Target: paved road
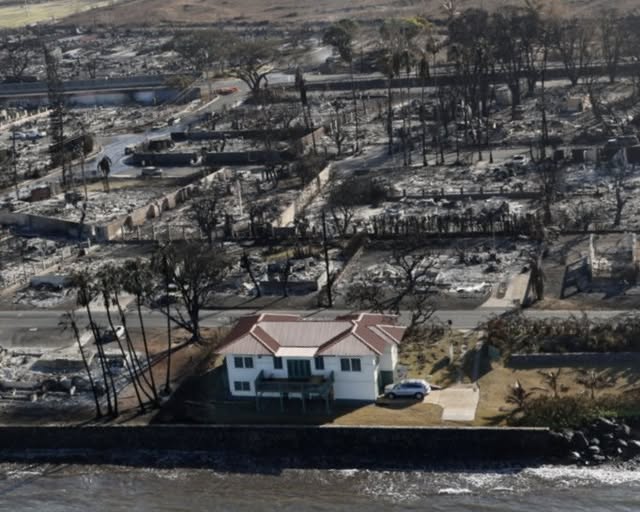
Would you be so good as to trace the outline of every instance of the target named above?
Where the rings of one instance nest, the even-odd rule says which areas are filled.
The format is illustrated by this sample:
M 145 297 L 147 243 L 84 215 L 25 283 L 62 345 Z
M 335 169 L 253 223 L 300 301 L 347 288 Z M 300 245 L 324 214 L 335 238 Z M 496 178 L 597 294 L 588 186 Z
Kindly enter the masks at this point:
M 0 311 L 0 346 L 6 346 L 29 330 L 34 333 L 42 332 L 43 337 L 49 336 L 52 332 L 60 330 L 62 311 L 46 310 L 34 311 Z M 488 308 L 472 310 L 440 310 L 435 313 L 434 317 L 446 324 L 450 320 L 454 329 L 473 329 L 494 315 L 502 314 L 505 310 Z M 201 316 L 202 327 L 212 327 L 229 325 L 241 317 L 258 312 L 254 309 L 237 309 L 233 310 L 205 310 Z M 301 314 L 307 318 L 326 319 L 351 312 L 347 310 L 337 310 L 318 309 L 301 311 L 286 311 L 280 310 L 276 312 Z M 565 310 L 525 310 L 524 315 L 533 318 L 567 318 L 580 312 Z M 144 311 L 145 326 L 149 328 L 162 328 L 166 326 L 166 319 L 160 311 Z M 611 318 L 628 312 L 624 311 L 602 311 L 587 311 L 589 318 L 600 319 Z M 100 311 L 94 311 L 94 317 L 100 325 L 107 325 L 106 314 Z M 80 326 L 89 322 L 84 311 L 77 311 L 77 318 Z M 131 327 L 137 326 L 137 314 L 131 310 L 128 316 Z M 51 343 L 59 343 L 55 338 Z M 46 345 L 44 339 L 42 344 Z

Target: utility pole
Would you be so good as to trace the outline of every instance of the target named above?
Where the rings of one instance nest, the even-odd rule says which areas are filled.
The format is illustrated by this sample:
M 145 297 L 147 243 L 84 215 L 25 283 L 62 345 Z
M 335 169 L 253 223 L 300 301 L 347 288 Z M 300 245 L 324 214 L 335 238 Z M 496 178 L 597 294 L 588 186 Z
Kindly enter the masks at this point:
M 82 140 L 81 139 L 80 149 L 81 169 L 83 184 L 85 200 L 85 205 L 88 201 L 88 192 L 86 179 L 85 166 L 85 157 L 86 159 L 85 150 L 85 144 L 86 132 L 84 124 L 81 121 L 78 123 L 81 130 Z
M 50 152 L 53 166 L 62 165 L 62 185 L 65 190 L 67 187 L 67 172 L 65 159 L 64 134 L 64 114 L 65 116 L 63 85 L 58 73 L 58 69 L 59 65 L 58 60 L 47 47 L 43 45 L 46 68 L 48 99 L 50 111 L 50 125 L 51 141 Z
M 332 280 L 331 276 L 329 259 L 328 250 L 327 238 L 326 225 L 326 214 L 324 210 L 322 212 L 322 225 L 323 241 L 323 245 L 325 264 L 327 276 L 327 280 L 326 287 L 327 291 L 328 307 L 331 308 L 333 307 L 332 289 Z

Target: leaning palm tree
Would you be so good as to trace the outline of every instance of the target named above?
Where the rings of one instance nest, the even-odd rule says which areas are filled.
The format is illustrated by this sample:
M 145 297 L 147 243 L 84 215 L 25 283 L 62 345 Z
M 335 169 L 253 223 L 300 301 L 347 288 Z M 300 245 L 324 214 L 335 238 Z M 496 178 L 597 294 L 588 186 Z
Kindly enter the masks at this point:
M 97 278 L 98 288 L 101 295 L 107 316 L 108 323 L 125 363 L 129 376 L 134 388 L 134 390 L 141 412 L 145 412 L 145 407 L 140 393 L 138 380 L 136 376 L 133 372 L 133 361 L 126 354 L 120 338 L 116 333 L 116 328 L 114 324 L 111 309 L 114 299 L 114 294 L 117 294 L 117 281 L 115 268 L 111 265 L 106 265 L 98 271 Z
M 148 264 L 147 264 L 138 259 L 126 261 L 121 269 L 123 278 L 122 282 L 124 290 L 135 297 L 136 306 L 142 337 L 146 360 L 146 366 L 148 370 L 149 376 L 154 402 L 158 403 L 157 389 L 154 376 L 152 362 L 149 350 L 142 310 L 145 299 L 149 298 L 153 291 L 153 278 Z
M 115 305 L 122 325 L 123 326 L 127 351 L 132 367 L 133 374 L 140 389 L 145 396 L 147 400 L 153 400 L 142 381 L 151 389 L 151 383 L 143 369 L 140 359 L 136 351 L 129 331 L 125 312 L 120 301 L 120 295 L 124 288 L 124 284 L 126 277 L 119 268 L 113 268 L 112 296 L 113 300 L 113 305 Z
M 73 273 L 72 278 L 73 285 L 77 290 L 77 304 L 86 310 L 89 321 L 89 326 L 92 332 L 96 346 L 103 381 L 105 389 L 107 404 L 107 413 L 111 416 L 118 416 L 118 407 L 117 392 L 112 373 L 107 361 L 103 345 L 102 347 L 100 328 L 94 320 L 91 304 L 98 293 L 96 289 L 94 280 L 87 270 Z
M 82 343 L 74 312 L 70 311 L 65 313 L 60 324 L 64 329 L 71 328 L 74 334 L 82 360 L 90 385 L 95 403 L 96 415 L 98 419 L 102 417 L 102 411 L 100 405 L 97 388 L 91 370 L 89 362 Z

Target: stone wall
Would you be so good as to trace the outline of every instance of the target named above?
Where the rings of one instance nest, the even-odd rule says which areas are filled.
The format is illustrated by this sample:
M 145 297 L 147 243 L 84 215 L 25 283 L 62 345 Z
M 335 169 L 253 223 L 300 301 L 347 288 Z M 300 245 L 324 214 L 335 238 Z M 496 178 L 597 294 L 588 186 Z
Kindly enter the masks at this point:
M 562 353 L 558 354 L 550 353 L 528 354 L 514 354 L 510 356 L 507 365 L 512 368 L 546 368 L 569 367 L 584 367 L 621 365 L 631 366 L 635 364 L 640 366 L 640 353 L 620 352 L 610 352 L 602 353 L 587 352 L 583 353 Z
M 333 465 L 352 464 L 354 460 L 369 461 L 374 464 L 432 464 L 457 461 L 485 460 L 490 463 L 552 456 L 549 431 L 545 429 L 523 428 L 421 427 L 347 427 L 220 425 L 168 425 L 164 426 L 78 427 L 0 427 L 0 460 L 11 458 L 10 451 L 20 457 L 64 457 L 66 451 L 93 451 L 96 460 L 112 451 L 120 451 L 131 455 L 138 450 L 167 450 L 187 452 L 210 451 L 239 456 L 274 458 L 299 457 L 310 467 L 321 464 L 320 459 Z M 51 450 L 49 455 L 42 450 Z

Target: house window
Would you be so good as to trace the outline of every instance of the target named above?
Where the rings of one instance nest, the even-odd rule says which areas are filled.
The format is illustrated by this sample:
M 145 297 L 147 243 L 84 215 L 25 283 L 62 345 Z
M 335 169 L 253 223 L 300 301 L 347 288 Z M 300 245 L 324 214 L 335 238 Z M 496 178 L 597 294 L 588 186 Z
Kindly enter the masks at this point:
M 250 391 L 251 389 L 250 382 L 246 381 L 234 381 L 234 390 L 237 391 Z
M 251 357 L 240 357 L 236 356 L 235 358 L 234 356 L 234 367 L 237 368 L 249 368 L 249 369 L 254 367 L 253 362 L 253 358 Z
M 341 371 L 346 372 L 361 372 L 361 362 L 359 358 L 342 358 L 340 361 L 341 367 Z
M 273 368 L 276 369 L 283 369 L 283 365 L 282 358 L 280 357 L 275 357 L 274 355 L 273 360 Z
M 314 363 L 316 371 L 317 370 L 324 370 L 325 368 L 324 364 L 324 360 L 323 356 L 319 356 L 314 358 Z

